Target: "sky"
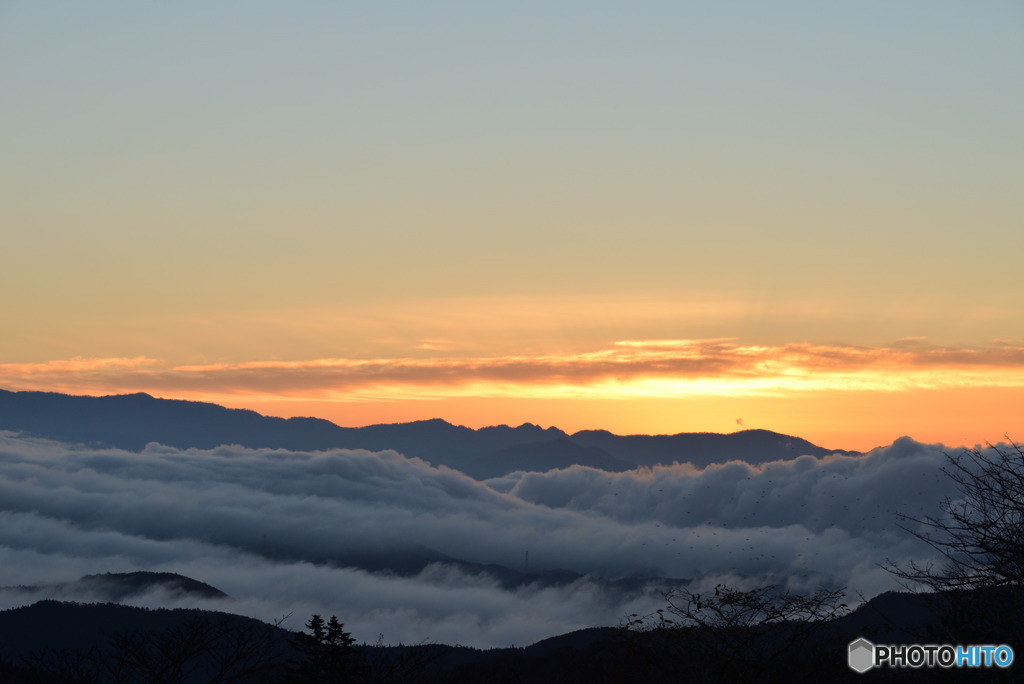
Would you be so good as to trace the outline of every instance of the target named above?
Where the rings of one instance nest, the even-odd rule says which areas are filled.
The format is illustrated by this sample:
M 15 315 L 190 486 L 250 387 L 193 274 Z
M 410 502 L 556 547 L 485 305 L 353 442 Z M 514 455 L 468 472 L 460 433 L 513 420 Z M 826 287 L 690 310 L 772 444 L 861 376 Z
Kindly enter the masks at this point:
M 1018 2 L 602 2 L 434 3 L 269 2 L 85 3 L 0 1 L 0 220 L 5 258 L 0 274 L 0 388 L 94 394 L 137 392 L 251 408 L 270 415 L 315 415 L 349 426 L 440 417 L 470 427 L 528 422 L 570 430 L 602 428 L 625 434 L 770 428 L 834 448 L 868 449 L 908 435 L 922 442 L 971 445 L 1023 433 L 1019 411 L 1024 390 L 1024 294 L 1016 258 L 1024 248 L 1023 137 L 1024 5 Z
M 178 449 L 151 443 L 141 453 L 65 444 L 0 431 L 0 587 L 70 582 L 84 575 L 142 570 L 179 573 L 213 585 L 235 600 L 206 602 L 156 591 L 129 601 L 151 607 L 206 607 L 273 621 L 291 615 L 284 627 L 299 630 L 310 614 L 337 615 L 358 641 L 393 643 L 431 642 L 484 647 L 520 646 L 585 627 L 619 625 L 630 612 L 645 615 L 665 606 L 664 584 L 653 580 L 629 592 L 612 590 L 595 577 L 663 577 L 701 592 L 722 583 L 740 590 L 774 584 L 804 594 L 822 586 L 845 589 L 851 606 L 900 585 L 879 563 L 927 562 L 935 552 L 909 533 L 926 529 L 905 521 L 909 531 L 897 528 L 897 512 L 920 519 L 937 513 L 937 503 L 957 492 L 940 468 L 948 463 L 942 449 L 904 438 L 864 455 L 807 456 L 755 466 L 737 461 L 698 469 L 685 463 L 613 474 L 579 465 L 543 473 L 518 472 L 484 481 L 393 452 L 336 450 L 312 452 L 222 446 L 215 449 Z M 435 562 L 412 574 L 368 572 L 350 561 L 363 550 L 401 555 L 421 546 L 470 563 L 497 564 L 513 569 L 540 572 L 561 569 L 585 575 L 570 583 L 545 587 L 535 582 L 508 589 L 489 575 L 447 562 Z M 37 596 L 0 592 L 0 609 L 43 598 L 104 602 L 107 597 L 42 588 Z

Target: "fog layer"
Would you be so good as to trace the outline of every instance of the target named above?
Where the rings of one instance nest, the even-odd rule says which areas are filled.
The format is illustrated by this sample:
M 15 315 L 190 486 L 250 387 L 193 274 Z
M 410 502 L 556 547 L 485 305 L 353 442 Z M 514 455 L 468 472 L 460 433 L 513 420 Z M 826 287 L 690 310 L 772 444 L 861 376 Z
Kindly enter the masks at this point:
M 638 576 L 722 581 L 743 585 L 780 581 L 799 588 L 824 581 L 873 595 L 897 585 L 877 564 L 886 559 L 927 558 L 929 550 L 896 526 L 895 511 L 934 515 L 939 500 L 953 493 L 940 468 L 945 461 L 942 448 L 905 439 L 862 456 L 807 457 L 755 467 L 738 461 L 699 470 L 685 464 L 613 474 L 582 466 L 544 473 L 517 473 L 485 482 L 393 452 L 348 451 L 305 452 L 225 446 L 212 450 L 178 449 L 152 444 L 140 453 L 76 446 L 0 432 L 0 585 L 67 581 L 88 573 L 146 570 L 178 572 L 218 587 L 237 599 L 228 605 L 201 604 L 271 620 L 292 613 L 285 626 L 298 629 L 310 613 L 336 614 L 359 640 L 412 643 L 427 640 L 481 646 L 523 645 L 580 627 L 616 624 L 626 614 L 658 607 L 662 584 L 623 594 L 587 578 L 553 588 L 530 583 L 513 589 L 448 559 L 526 570 L 537 573 L 560 569 L 607 578 Z M 197 604 L 195 600 L 155 594 L 136 599 L 142 605 Z M 2 597 L 6 608 L 36 597 Z M 404 572 L 380 571 L 386 564 Z

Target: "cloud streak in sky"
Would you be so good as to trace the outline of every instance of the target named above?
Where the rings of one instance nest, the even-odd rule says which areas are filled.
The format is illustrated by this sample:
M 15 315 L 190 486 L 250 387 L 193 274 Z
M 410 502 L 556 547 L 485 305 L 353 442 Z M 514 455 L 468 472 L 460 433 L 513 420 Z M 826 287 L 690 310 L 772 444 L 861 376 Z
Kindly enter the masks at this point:
M 150 570 L 180 572 L 217 586 L 240 601 L 226 609 L 272 619 L 284 614 L 338 613 L 361 639 L 374 640 L 381 631 L 392 641 L 430 638 L 486 646 L 522 644 L 576 628 L 617 622 L 626 612 L 655 608 L 661 599 L 656 585 L 624 596 L 586 578 L 567 586 L 503 588 L 497 581 L 440 561 L 410 575 L 376 574 L 357 567 L 368 557 L 393 559 L 428 549 L 458 560 L 519 568 L 528 549 L 531 571 L 562 569 L 608 577 L 731 577 L 734 583 L 780 581 L 802 586 L 824 579 L 872 594 L 895 585 L 876 565 L 885 559 L 927 558 L 930 550 L 896 527 L 895 510 L 917 515 L 934 513 L 938 501 L 951 494 L 941 449 L 905 439 L 861 457 L 807 457 L 755 467 L 737 462 L 702 469 L 681 464 L 614 474 L 581 466 L 545 473 L 518 473 L 484 482 L 392 452 L 349 450 L 306 452 L 226 446 L 208 450 L 178 449 L 152 444 L 139 453 L 74 446 L 0 432 L 0 585 L 69 580 L 86 573 Z
M 640 340 L 616 342 L 606 348 L 576 353 L 468 357 L 436 355 L 425 358 L 326 358 L 292 361 L 267 360 L 232 363 L 173 365 L 149 357 L 78 359 L 26 364 L 0 364 L 0 383 L 9 388 L 93 393 L 139 391 L 195 398 L 237 396 L 363 401 L 465 397 L 578 398 L 689 397 L 707 395 L 775 395 L 811 391 L 896 391 L 969 387 L 1024 387 L 1024 346 L 1010 342 L 975 348 L 939 347 L 920 340 L 905 340 L 884 348 L 796 343 L 781 345 L 742 345 L 727 339 L 708 340 Z

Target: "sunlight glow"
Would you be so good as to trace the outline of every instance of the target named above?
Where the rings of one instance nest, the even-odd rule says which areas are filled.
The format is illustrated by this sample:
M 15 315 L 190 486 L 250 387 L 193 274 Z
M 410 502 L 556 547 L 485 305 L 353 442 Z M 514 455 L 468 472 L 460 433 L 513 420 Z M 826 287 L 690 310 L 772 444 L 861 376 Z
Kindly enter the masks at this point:
M 268 360 L 246 362 L 170 366 L 146 357 L 62 360 L 45 363 L 0 365 L 0 383 L 13 388 L 89 392 L 143 391 L 184 396 L 248 396 L 356 402 L 436 400 L 457 397 L 500 397 L 588 399 L 685 398 L 724 396 L 782 396 L 804 392 L 898 392 L 966 387 L 1024 387 L 1024 347 L 1007 345 L 981 349 L 939 348 L 919 342 L 897 348 L 869 348 L 813 345 L 743 346 L 724 340 L 656 340 L 618 342 L 609 348 L 573 353 L 526 356 L 402 358 L 370 359 L 327 358 L 290 361 Z

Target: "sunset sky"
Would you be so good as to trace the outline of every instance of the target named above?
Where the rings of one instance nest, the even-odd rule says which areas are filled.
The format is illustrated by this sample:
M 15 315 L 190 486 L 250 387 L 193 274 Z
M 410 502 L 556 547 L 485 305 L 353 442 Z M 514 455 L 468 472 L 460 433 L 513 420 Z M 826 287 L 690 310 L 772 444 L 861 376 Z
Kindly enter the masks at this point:
M 92 394 L 137 392 L 249 408 L 274 416 L 315 415 L 349 426 L 437 417 L 472 427 L 525 422 L 632 434 L 770 428 L 835 448 L 868 449 L 904 435 L 955 446 L 1024 435 L 1024 4 L 1011 0 L 984 2 L 532 2 L 62 2 L 0 1 L 0 294 L 0 388 Z

